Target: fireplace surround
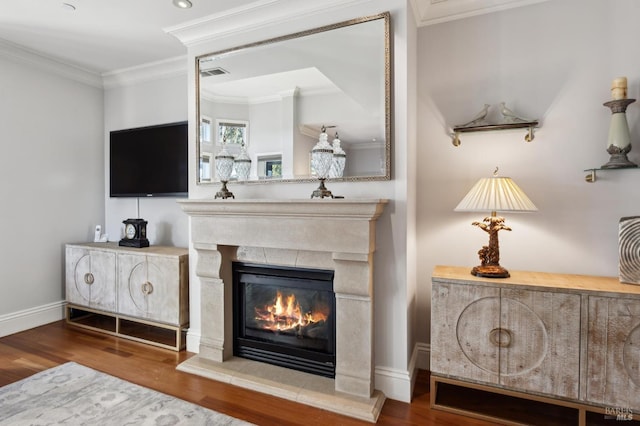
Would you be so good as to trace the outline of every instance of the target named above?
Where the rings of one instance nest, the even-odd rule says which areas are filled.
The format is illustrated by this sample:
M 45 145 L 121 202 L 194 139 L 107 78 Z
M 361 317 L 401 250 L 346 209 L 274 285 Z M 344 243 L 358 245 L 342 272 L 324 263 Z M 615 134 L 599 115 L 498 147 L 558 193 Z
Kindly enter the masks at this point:
M 373 261 L 374 257 L 376 220 L 382 213 L 388 200 L 337 199 L 333 200 L 188 200 L 177 201 L 190 217 L 192 247 L 195 252 L 195 273 L 199 282 L 200 324 L 199 353 L 178 366 L 180 370 L 241 386 L 365 420 L 376 422 L 385 396 L 374 388 Z M 323 377 L 233 356 L 233 314 L 232 310 L 233 278 L 233 262 L 328 270 L 334 271 L 333 288 L 335 296 L 335 379 Z

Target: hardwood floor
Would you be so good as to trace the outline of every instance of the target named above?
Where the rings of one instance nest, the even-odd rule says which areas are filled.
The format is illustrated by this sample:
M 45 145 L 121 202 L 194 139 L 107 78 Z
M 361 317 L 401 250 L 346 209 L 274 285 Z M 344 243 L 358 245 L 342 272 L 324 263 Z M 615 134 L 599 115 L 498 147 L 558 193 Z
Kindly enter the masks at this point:
M 70 360 L 123 379 L 209 408 L 258 425 L 367 425 L 367 423 L 333 413 L 182 372 L 175 370 L 176 365 L 193 355 L 184 351 L 179 353 L 110 336 L 69 327 L 63 320 L 27 331 L 0 338 L 0 387 Z M 428 371 L 421 371 L 418 377 L 413 400 L 411 404 L 390 400 L 386 401 L 378 421 L 378 425 L 406 425 L 479 426 L 493 424 L 487 422 L 429 409 Z

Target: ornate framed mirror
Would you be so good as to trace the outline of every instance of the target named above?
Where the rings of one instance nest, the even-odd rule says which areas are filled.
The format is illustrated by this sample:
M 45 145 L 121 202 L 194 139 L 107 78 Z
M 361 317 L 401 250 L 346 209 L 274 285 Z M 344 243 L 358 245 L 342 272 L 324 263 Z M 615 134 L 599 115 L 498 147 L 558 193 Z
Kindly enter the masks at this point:
M 197 113 L 201 124 L 197 128 L 198 184 L 216 183 L 214 157 L 229 140 L 220 141 L 221 131 L 233 130 L 233 147 L 240 146 L 252 161 L 247 182 L 290 182 L 315 180 L 310 163 L 310 151 L 318 141 L 323 125 L 329 135 L 329 140 L 339 139 L 338 143 L 346 154 L 343 176 L 334 180 L 389 180 L 391 176 L 391 84 L 390 13 L 365 17 L 196 57 Z M 251 141 L 241 139 L 250 133 Z M 221 130 L 220 123 L 229 126 Z

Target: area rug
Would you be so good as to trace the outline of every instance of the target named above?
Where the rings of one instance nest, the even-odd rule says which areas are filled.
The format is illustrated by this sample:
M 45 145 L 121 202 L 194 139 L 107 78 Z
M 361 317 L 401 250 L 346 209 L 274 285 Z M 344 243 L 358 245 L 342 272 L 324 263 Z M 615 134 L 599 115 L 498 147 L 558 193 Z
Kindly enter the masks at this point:
M 69 362 L 0 388 L 0 424 L 13 426 L 31 425 L 35 426 L 58 425 L 89 425 L 93 426 L 112 425 L 122 426 L 129 425 L 156 425 L 160 426 L 183 425 L 195 426 L 216 425 L 244 426 L 251 424 L 226 415 L 120 379 L 97 371 L 73 362 Z

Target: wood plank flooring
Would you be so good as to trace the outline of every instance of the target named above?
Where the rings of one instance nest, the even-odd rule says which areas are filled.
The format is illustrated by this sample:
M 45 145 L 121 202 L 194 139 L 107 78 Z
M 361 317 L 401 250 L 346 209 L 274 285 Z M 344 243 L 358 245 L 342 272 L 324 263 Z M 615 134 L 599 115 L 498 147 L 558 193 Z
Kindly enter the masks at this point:
M 43 370 L 72 361 L 123 379 L 200 405 L 261 426 L 314 425 L 364 425 L 371 424 L 347 417 L 275 397 L 178 371 L 174 367 L 194 354 L 183 351 L 179 353 L 119 338 L 70 327 L 63 320 L 37 328 L 0 338 L 0 387 Z M 491 423 L 430 409 L 429 405 L 428 372 L 422 370 L 418 376 L 413 401 L 409 404 L 391 400 L 386 401 L 378 421 L 379 425 L 404 425 L 483 426 Z

